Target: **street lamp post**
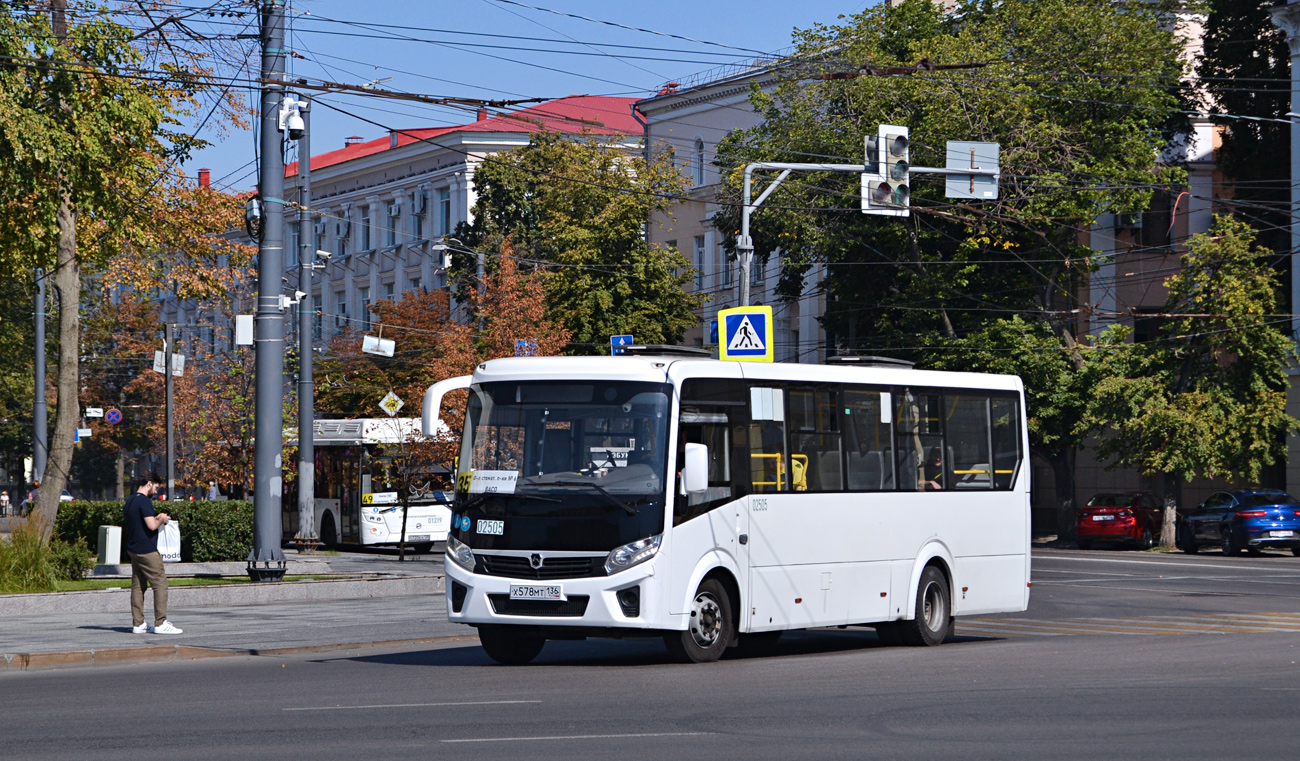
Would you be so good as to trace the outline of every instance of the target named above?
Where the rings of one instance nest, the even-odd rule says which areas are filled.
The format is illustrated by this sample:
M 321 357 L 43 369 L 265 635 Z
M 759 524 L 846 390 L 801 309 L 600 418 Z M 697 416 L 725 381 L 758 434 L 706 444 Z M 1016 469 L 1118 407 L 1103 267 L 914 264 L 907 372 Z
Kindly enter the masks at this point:
M 302 120 L 301 131 L 298 142 L 299 214 L 299 286 L 297 295 L 300 363 L 298 385 L 298 501 L 299 525 L 295 540 L 300 549 L 314 549 L 319 542 L 314 522 L 314 410 L 313 345 L 312 273 L 318 266 L 314 261 L 315 243 L 314 224 L 311 201 L 310 99 L 304 96 L 298 103 L 298 112 Z

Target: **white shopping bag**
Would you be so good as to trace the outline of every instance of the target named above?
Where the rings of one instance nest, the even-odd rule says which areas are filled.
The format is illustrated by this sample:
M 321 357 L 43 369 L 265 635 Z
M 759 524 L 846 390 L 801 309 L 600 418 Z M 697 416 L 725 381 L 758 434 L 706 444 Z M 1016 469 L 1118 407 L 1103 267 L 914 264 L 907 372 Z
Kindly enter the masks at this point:
M 181 562 L 181 542 L 179 524 L 175 519 L 164 524 L 160 529 L 157 539 L 158 549 L 164 562 Z

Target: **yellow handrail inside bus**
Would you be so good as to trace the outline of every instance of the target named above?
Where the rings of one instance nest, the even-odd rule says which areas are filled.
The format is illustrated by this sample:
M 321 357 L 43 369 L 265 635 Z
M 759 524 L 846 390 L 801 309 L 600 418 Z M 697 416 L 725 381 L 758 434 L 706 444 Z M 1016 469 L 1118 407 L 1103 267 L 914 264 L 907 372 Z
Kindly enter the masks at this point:
M 777 492 L 785 489 L 785 469 L 783 456 L 778 453 L 751 453 L 751 460 L 756 458 L 760 460 L 771 459 L 775 461 L 775 469 L 776 481 L 765 481 L 753 480 L 752 485 L 756 487 L 761 486 L 775 486 Z M 791 462 L 792 479 L 794 490 L 803 491 L 807 490 L 807 482 L 806 477 L 808 465 L 808 456 L 801 454 L 791 455 Z

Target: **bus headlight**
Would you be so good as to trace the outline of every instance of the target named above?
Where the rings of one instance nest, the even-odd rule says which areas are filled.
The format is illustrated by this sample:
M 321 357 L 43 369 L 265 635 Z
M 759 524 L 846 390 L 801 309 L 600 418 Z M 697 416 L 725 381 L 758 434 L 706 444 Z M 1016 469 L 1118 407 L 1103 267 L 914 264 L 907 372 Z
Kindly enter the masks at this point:
M 383 518 L 379 515 L 375 513 L 368 513 L 363 513 L 363 516 L 366 521 L 374 523 L 382 523 L 384 522 Z
M 445 556 L 452 561 L 466 570 L 473 572 L 475 565 L 475 559 L 471 548 L 467 545 L 457 539 L 449 533 L 447 539 Z
M 605 564 L 605 572 L 609 575 L 625 570 L 653 558 L 658 551 L 662 541 L 662 534 L 660 534 L 623 545 L 610 552 Z

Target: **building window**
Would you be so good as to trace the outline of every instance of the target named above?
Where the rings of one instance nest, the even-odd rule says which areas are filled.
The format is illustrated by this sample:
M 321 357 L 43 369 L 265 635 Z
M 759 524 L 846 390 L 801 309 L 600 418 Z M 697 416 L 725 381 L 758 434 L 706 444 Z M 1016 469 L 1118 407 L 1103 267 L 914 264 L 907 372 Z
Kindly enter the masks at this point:
M 756 257 L 751 257 L 750 286 L 760 286 L 764 284 L 765 280 L 765 270 L 764 272 L 765 263 Z
M 452 209 L 450 188 L 442 188 L 438 190 L 438 227 L 437 234 L 441 236 L 450 235 L 451 231 Z
M 408 282 L 408 286 L 409 290 L 419 290 L 421 287 L 421 280 L 418 276 L 414 278 L 410 278 Z
M 695 139 L 692 162 L 694 186 L 701 186 L 705 184 L 705 154 L 704 141 L 700 138 Z
M 296 266 L 299 262 L 299 235 L 300 223 L 291 223 L 286 226 L 289 232 L 288 249 L 286 259 L 288 266 Z
M 384 299 L 391 302 L 394 297 L 394 283 L 390 283 L 383 284 Z
M 336 330 L 341 330 L 345 325 L 347 321 L 347 311 L 346 296 L 344 291 L 337 291 L 335 294 L 336 304 L 335 317 L 335 326 Z
M 695 262 L 696 272 L 695 276 L 696 290 L 699 291 L 704 289 L 705 253 L 705 236 L 694 236 Z
M 410 230 L 413 240 L 424 240 L 424 226 L 425 206 L 427 199 L 427 193 L 421 190 L 411 195 L 412 211 L 410 218 Z
M 318 341 L 322 340 L 322 329 L 323 325 L 322 310 L 322 296 L 318 294 L 312 296 L 312 306 L 313 310 L 312 323 L 313 340 Z
M 733 286 L 732 265 L 725 250 L 719 245 L 717 248 L 717 264 L 719 271 L 722 288 L 729 288 Z
M 361 322 L 363 332 L 369 332 L 371 325 L 370 303 L 371 305 L 370 292 L 370 287 L 363 287 L 358 289 L 359 305 L 359 310 L 358 317 Z
M 359 251 L 366 252 L 372 250 L 372 234 L 371 217 L 368 209 L 363 211 L 360 220 L 360 232 Z
M 387 247 L 395 247 L 397 244 L 397 238 L 400 221 L 400 204 L 394 203 L 389 205 L 387 219 L 387 223 L 384 229 L 384 245 Z

